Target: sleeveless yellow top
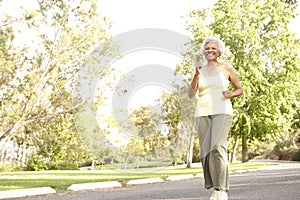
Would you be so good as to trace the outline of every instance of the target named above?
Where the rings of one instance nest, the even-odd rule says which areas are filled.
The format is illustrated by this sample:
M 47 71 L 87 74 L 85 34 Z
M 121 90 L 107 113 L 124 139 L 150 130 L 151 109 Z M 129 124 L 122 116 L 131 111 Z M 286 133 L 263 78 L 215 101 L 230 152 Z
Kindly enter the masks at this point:
M 195 117 L 206 116 L 218 114 L 227 114 L 232 115 L 232 105 L 230 99 L 226 99 L 223 95 L 222 91 L 226 91 L 227 90 L 229 85 L 229 81 L 225 76 L 223 73 L 223 68 L 218 74 L 211 76 L 206 77 L 201 72 L 200 70 L 200 75 L 198 83 L 198 95 L 196 96 L 197 100 L 197 104 L 195 113 Z

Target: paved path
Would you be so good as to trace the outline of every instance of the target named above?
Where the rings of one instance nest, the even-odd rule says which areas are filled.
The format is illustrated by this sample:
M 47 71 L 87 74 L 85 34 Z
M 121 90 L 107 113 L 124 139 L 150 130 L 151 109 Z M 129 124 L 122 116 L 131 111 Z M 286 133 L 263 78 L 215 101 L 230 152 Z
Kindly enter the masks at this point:
M 105 200 L 180 200 L 201 200 L 208 199 L 212 191 L 203 189 L 203 179 L 191 179 L 189 180 L 185 180 L 153 184 L 137 185 L 120 188 L 95 190 L 91 191 L 69 192 L 60 193 L 42 196 L 29 197 L 20 199 L 25 200 Z M 229 195 L 230 200 L 288 200 L 295 200 L 300 199 L 300 163 L 283 162 L 280 168 L 261 170 L 253 172 L 231 175 L 230 178 L 231 189 Z

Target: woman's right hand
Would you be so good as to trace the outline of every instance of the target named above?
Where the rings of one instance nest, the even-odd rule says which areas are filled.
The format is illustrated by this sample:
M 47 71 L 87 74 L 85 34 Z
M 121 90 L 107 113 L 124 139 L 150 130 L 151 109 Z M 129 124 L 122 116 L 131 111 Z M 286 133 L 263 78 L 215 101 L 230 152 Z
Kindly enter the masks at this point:
M 202 63 L 204 62 L 196 62 L 194 68 L 195 66 L 195 73 L 192 78 L 192 80 L 190 86 L 188 90 L 188 94 L 189 98 L 193 98 L 195 95 L 197 91 L 198 86 L 198 82 L 200 71 L 204 64 Z
M 201 61 L 200 61 L 196 63 L 195 66 L 195 71 L 198 75 L 199 74 L 201 69 L 204 65 L 205 64 Z

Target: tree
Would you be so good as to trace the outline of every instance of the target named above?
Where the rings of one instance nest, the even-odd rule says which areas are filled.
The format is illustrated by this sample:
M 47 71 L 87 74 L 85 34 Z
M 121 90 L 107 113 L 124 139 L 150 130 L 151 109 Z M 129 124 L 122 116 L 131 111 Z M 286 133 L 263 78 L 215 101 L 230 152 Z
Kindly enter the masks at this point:
M 287 134 L 296 121 L 294 117 L 299 115 L 299 103 L 297 100 L 297 95 L 299 98 L 299 89 L 297 86 L 299 82 L 299 45 L 299 40 L 288 28 L 290 20 L 295 17 L 295 12 L 296 4 L 289 2 L 280 0 L 268 1 L 260 1 L 218 0 L 212 10 L 200 11 L 194 11 L 191 15 L 192 19 L 187 26 L 194 36 L 194 40 L 192 44 L 196 45 L 196 51 L 203 40 L 205 36 L 212 35 L 219 36 L 226 44 L 230 53 L 222 59 L 229 60 L 239 72 L 244 90 L 244 95 L 233 100 L 234 112 L 234 119 L 230 137 L 238 138 L 242 138 L 243 161 L 248 161 L 247 143 L 252 140 L 257 139 L 263 142 L 268 135 L 274 138 Z M 211 13 L 212 18 L 211 23 L 204 19 Z M 189 54 L 195 55 L 193 47 Z M 186 67 L 183 67 L 183 73 L 186 73 Z
M 0 89 L 1 93 L 1 118 L 0 139 L 1 143 L 5 143 L 9 141 L 23 141 L 17 144 L 26 144 L 28 150 L 33 141 L 37 139 L 47 143 L 49 145 L 61 145 L 61 143 L 55 143 L 51 140 L 43 139 L 50 132 L 60 140 L 60 132 L 65 139 L 69 137 L 67 133 L 76 137 L 76 132 L 74 120 L 70 115 L 73 115 L 76 107 L 73 103 L 71 87 L 74 80 L 74 76 L 83 63 L 85 58 L 96 45 L 103 42 L 109 38 L 107 31 L 110 25 L 109 21 L 97 13 L 97 1 L 91 0 L 84 0 L 76 2 L 65 0 L 56 1 L 45 0 L 41 1 L 36 1 L 34 6 L 30 9 L 20 8 L 21 11 L 18 16 L 11 15 L 11 13 L 5 13 L 5 18 L 1 23 L 1 49 L 0 53 L 1 83 Z M 18 34 L 24 30 L 31 36 L 32 41 L 21 43 Z M 110 48 L 105 48 L 99 53 L 103 55 L 110 52 Z M 1 1 L 1 6 L 5 6 L 5 2 Z M 67 151 L 73 148 L 61 148 Z M 69 124 L 67 127 L 65 123 Z
M 193 119 L 194 110 L 195 106 L 194 101 L 189 100 L 187 95 L 187 91 L 184 86 L 174 85 L 175 88 L 177 88 L 177 92 L 175 89 L 172 94 L 164 93 L 162 97 L 162 103 L 161 107 L 163 112 L 165 122 L 168 127 L 169 131 L 167 135 L 170 144 L 169 148 L 172 159 L 174 164 L 176 164 L 178 159 L 185 160 L 182 155 L 186 155 L 186 159 L 187 167 L 191 167 L 192 159 L 193 155 L 192 153 L 194 141 L 194 136 L 195 132 L 193 124 L 194 120 Z
M 167 144 L 167 140 L 166 136 L 162 134 L 161 130 L 162 122 L 162 117 L 159 113 L 161 111 L 156 110 L 150 106 L 143 106 L 132 111 L 130 117 L 137 129 L 137 135 L 132 137 L 131 142 L 127 145 L 132 147 L 132 151 L 139 157 L 141 155 L 145 156 L 148 155 L 152 155 L 151 157 L 155 156 L 158 151 L 163 151 Z
M 287 3 L 279 0 L 277 1 L 254 1 L 250 2 L 242 1 L 219 1 L 214 11 L 215 21 L 212 25 L 212 29 L 225 41 L 233 55 L 233 63 L 237 68 L 240 73 L 245 92 L 244 98 L 238 98 L 234 103 L 238 107 L 233 128 L 233 134 L 242 136 L 243 157 L 243 161 L 248 161 L 247 141 L 255 139 L 264 140 L 268 134 L 277 137 L 283 134 L 287 134 L 294 122 L 293 118 L 297 111 L 297 101 L 293 92 L 300 90 L 295 85 L 299 80 L 296 75 L 299 74 L 299 52 L 288 47 L 293 46 L 299 50 L 299 41 L 294 34 L 289 31 L 289 22 L 294 16 L 296 5 Z M 234 5 L 234 10 L 230 7 Z

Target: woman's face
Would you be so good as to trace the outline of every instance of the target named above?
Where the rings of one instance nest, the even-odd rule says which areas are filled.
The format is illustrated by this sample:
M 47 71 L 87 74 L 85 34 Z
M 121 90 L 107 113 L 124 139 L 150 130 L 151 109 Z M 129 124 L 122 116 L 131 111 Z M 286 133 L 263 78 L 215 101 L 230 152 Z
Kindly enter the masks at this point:
M 206 44 L 205 49 L 205 56 L 208 61 L 213 60 L 217 60 L 217 59 L 220 55 L 217 44 L 213 42 L 210 42 Z

